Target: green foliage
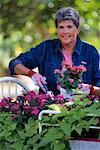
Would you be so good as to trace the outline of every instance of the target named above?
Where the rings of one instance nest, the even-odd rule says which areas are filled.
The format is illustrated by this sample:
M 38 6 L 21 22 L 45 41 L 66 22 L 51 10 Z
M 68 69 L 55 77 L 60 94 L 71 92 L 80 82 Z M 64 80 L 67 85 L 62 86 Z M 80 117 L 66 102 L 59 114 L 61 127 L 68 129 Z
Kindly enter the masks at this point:
M 4 74 L 4 72 L 8 72 L 7 67 L 8 69 L 8 64 L 11 58 L 16 56 L 20 53 L 27 50 L 28 49 L 42 41 L 48 38 L 52 38 L 56 37 L 56 30 L 54 24 L 54 19 L 56 11 L 60 8 L 70 6 L 75 8 L 80 12 L 81 18 L 81 32 L 80 34 L 83 39 L 93 44 L 99 49 L 100 49 L 99 40 L 100 36 L 99 31 L 99 17 L 100 13 L 99 8 L 99 4 L 100 4 L 99 0 L 91 0 L 87 2 L 83 0 L 65 0 L 67 1 L 59 0 L 57 1 L 55 0 L 7 0 L 0 0 L 0 52 L 0 56 L 5 58 L 3 62 L 3 64 L 0 60 L 0 65 L 2 69 L 1 68 L 0 73 Z
M 72 139 L 72 133 L 75 132 L 79 135 L 81 136 L 84 128 L 87 132 L 88 131 L 90 126 L 92 125 L 96 125 L 97 123 L 96 118 L 95 116 L 93 117 L 88 116 L 88 115 L 93 113 L 93 111 L 95 115 L 98 115 L 100 116 L 100 102 L 97 102 L 93 104 L 88 100 L 90 99 L 84 99 L 84 103 L 82 100 L 81 102 L 78 100 L 71 105 L 69 106 L 66 104 L 67 107 L 63 107 L 59 106 L 60 108 L 61 112 L 62 113 L 50 116 L 49 115 L 49 120 L 47 120 L 47 116 L 45 117 L 44 115 L 43 123 L 48 123 L 48 129 L 47 131 L 47 128 L 43 130 L 46 132 L 43 134 L 41 140 L 40 138 L 40 143 L 38 144 L 38 148 L 43 147 L 45 147 L 49 145 L 49 147 L 54 147 L 52 148 L 57 149 L 57 147 L 60 147 L 61 150 L 70 149 L 70 145 L 69 147 L 68 144 L 66 144 L 71 137 Z M 50 126 L 50 124 L 56 124 L 51 128 L 49 128 Z M 54 105 L 53 105 L 50 107 L 54 109 Z M 98 114 L 95 113 L 98 111 Z
M 11 114 L 3 112 L 0 112 L 0 117 L 1 115 L 0 120 L 0 150 L 2 147 L 2 150 L 9 150 L 7 149 L 14 150 L 20 150 L 24 149 L 25 146 L 29 147 L 28 148 L 36 142 L 36 139 L 39 139 L 39 135 L 37 134 L 38 132 L 38 122 L 36 119 L 35 121 L 31 118 L 29 118 L 28 122 L 23 126 L 21 126 L 19 127 L 17 122 L 13 121 L 11 117 Z M 1 119 L 2 118 L 4 119 Z
M 72 105 L 68 105 L 68 103 L 67 102 L 64 106 L 60 106 L 56 104 L 54 104 L 58 106 L 57 107 L 53 105 L 49 106 L 54 110 L 55 107 L 57 109 L 59 106 L 60 113 L 56 115 L 51 115 L 47 116 L 47 115 L 43 117 L 43 123 L 47 123 L 49 124 L 40 134 L 38 131 L 38 120 L 34 119 L 33 117 L 29 117 L 28 121 L 26 121 L 23 126 L 23 122 L 19 127 L 19 123 L 17 121 L 13 120 L 10 113 L 2 111 L 0 111 L 0 149 L 5 150 L 26 150 L 30 149 L 39 150 L 52 150 L 50 149 L 56 150 L 60 149 L 61 150 L 70 150 L 69 139 L 73 138 L 72 134 L 74 131 L 78 133 L 81 136 L 83 129 L 87 130 L 88 131 L 89 130 L 89 126 L 97 124 L 96 117 L 95 115 L 100 116 L 100 101 L 98 101 L 94 103 L 87 98 L 88 99 L 84 99 L 84 101 L 76 100 Z M 94 116 L 92 115 L 92 118 L 89 114 L 94 114 Z M 50 125 L 51 123 L 52 127 Z

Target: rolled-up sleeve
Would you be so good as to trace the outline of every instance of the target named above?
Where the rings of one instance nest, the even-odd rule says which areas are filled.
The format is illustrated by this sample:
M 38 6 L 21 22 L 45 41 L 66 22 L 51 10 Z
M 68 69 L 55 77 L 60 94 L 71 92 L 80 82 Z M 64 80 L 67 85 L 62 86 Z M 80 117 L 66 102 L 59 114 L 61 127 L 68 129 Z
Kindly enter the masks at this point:
M 23 64 L 21 60 L 17 59 L 14 59 L 10 61 L 9 65 L 10 75 L 14 75 L 15 74 L 14 69 L 14 67 L 18 64 Z

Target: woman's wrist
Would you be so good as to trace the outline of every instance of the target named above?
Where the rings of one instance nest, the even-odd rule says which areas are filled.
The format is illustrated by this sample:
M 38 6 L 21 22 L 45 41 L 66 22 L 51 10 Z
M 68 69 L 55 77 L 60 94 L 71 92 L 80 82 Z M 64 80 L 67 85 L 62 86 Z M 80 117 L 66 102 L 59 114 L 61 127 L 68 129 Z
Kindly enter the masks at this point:
M 29 70 L 28 74 L 27 75 L 31 78 L 36 72 L 32 70 Z

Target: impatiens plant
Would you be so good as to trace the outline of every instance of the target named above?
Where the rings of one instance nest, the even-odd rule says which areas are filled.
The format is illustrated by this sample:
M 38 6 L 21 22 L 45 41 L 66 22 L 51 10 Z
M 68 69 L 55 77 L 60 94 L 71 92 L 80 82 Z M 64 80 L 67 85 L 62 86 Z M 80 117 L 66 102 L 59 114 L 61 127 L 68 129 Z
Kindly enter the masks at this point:
M 87 96 L 81 97 L 77 97 L 76 102 L 74 102 L 72 106 L 68 106 L 66 102 L 66 98 L 65 100 L 62 95 L 60 95 L 54 96 L 54 102 L 49 95 L 45 94 L 38 94 L 32 91 L 29 92 L 17 97 L 17 99 L 15 100 L 11 98 L 3 98 L 0 102 L 0 149 L 5 150 L 34 150 L 45 150 L 50 149 L 50 150 L 54 149 L 55 150 L 59 148 L 61 149 L 59 150 L 65 150 L 70 149 L 68 139 L 70 139 L 73 131 L 74 130 L 81 135 L 82 131 L 83 128 L 87 129 L 91 125 L 95 125 L 96 123 L 96 117 L 91 118 L 87 121 L 82 119 L 87 119 L 87 114 L 90 113 L 100 114 L 100 104 L 98 100 L 100 100 L 100 97 L 85 97 Z M 39 127 L 38 122 L 39 124 L 38 116 L 39 112 L 44 109 L 56 109 L 53 105 L 54 103 L 57 107 L 56 108 L 57 111 L 57 108 L 61 109 L 61 114 L 60 114 L 56 116 L 45 116 L 47 117 L 43 119 L 43 122 L 46 122 L 50 124 L 56 123 L 60 126 L 45 128 L 40 134 L 39 131 Z M 93 104 L 94 99 L 98 102 L 94 103 Z M 78 99 L 78 104 L 77 102 Z M 64 122 L 65 119 L 65 124 Z
M 62 64 L 62 70 L 57 69 L 56 68 L 54 72 L 57 80 L 57 85 L 65 89 L 70 93 L 71 93 L 74 91 L 72 90 L 78 88 L 78 86 L 82 81 L 82 73 L 87 70 L 86 69 L 83 65 L 78 66 L 74 66 L 71 64 L 67 64 L 67 62 L 63 61 Z
M 23 123 L 30 117 L 38 118 L 37 117 L 40 111 L 46 108 L 47 106 L 48 105 L 52 103 L 52 101 L 49 95 L 45 94 L 42 94 L 40 95 L 32 91 L 31 91 L 27 93 L 25 93 L 22 95 L 17 97 L 16 100 L 13 100 L 13 99 L 9 97 L 7 98 L 3 98 L 1 102 L 0 103 L 0 110 L 3 111 L 8 112 L 12 114 L 12 118 L 22 122 Z

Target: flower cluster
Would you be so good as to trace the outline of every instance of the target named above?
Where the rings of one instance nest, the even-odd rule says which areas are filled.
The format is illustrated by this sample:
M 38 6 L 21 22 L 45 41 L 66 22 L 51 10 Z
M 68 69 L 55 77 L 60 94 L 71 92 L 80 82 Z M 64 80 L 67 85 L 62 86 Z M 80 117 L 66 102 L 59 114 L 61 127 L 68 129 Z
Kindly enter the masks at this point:
M 17 97 L 16 100 L 13 99 L 9 97 L 7 98 L 3 98 L 0 102 L 0 111 L 2 111 L 9 112 L 14 120 L 20 120 L 21 122 L 25 122 L 22 120 L 26 120 L 30 117 L 37 118 L 38 115 L 41 110 L 46 109 L 47 109 L 50 104 L 54 103 L 58 104 L 59 103 L 63 103 L 64 101 L 62 100 L 64 100 L 63 96 L 60 95 L 54 96 L 54 100 L 52 100 L 52 98 L 47 94 L 40 94 L 33 92 L 35 91 L 30 91 L 26 93 L 25 93 L 22 95 Z
M 2 111 L 6 111 L 10 113 L 11 113 L 11 114 L 13 118 L 13 119 L 17 119 L 19 117 L 26 119 L 30 117 L 31 116 L 37 117 L 37 116 L 41 110 L 45 108 L 50 102 L 51 104 L 51 99 L 49 95 L 43 94 L 40 95 L 32 91 L 29 91 L 28 93 L 21 95 L 23 96 L 19 96 L 15 99 L 17 100 L 12 100 L 14 99 L 7 97 L 9 98 L 3 98 L 0 103 L 0 110 Z
M 72 92 L 72 89 L 76 89 L 81 82 L 82 84 L 82 73 L 87 70 L 83 65 L 78 66 L 74 66 L 71 64 L 67 64 L 67 62 L 63 61 L 62 64 L 62 70 L 56 69 L 55 69 L 54 73 L 56 77 L 57 81 L 58 88 L 60 86 L 65 89 L 70 93 Z

